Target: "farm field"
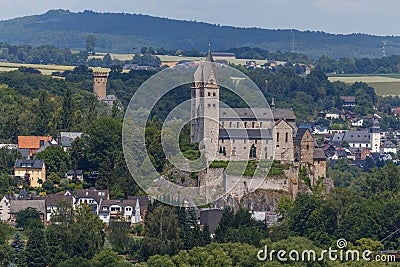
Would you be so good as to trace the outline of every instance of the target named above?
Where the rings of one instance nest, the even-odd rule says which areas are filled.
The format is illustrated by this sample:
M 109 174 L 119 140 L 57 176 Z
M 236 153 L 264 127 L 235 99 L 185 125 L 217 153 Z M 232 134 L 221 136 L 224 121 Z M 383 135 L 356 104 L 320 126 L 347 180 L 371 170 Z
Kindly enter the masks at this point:
M 189 60 L 198 61 L 205 60 L 205 57 L 187 57 L 181 56 L 161 55 L 157 55 L 160 59 L 164 65 L 165 64 L 170 65 L 171 63 L 175 63 L 180 61 L 183 60 Z M 237 59 L 221 57 L 214 57 L 215 60 L 224 59 L 231 63 L 238 65 L 244 65 L 249 59 Z M 122 61 L 131 60 L 134 54 L 121 54 L 111 53 L 110 55 L 112 59 L 117 59 Z M 94 56 L 89 56 L 89 58 L 103 58 L 106 53 L 98 53 Z M 255 60 L 257 64 L 263 65 L 263 64 L 267 63 L 267 60 Z M 284 64 L 284 62 L 276 62 L 279 64 Z
M 339 81 L 344 82 L 350 84 L 357 82 L 364 82 L 375 89 L 376 94 L 383 96 L 394 95 L 400 95 L 400 75 L 396 74 L 391 75 L 376 75 L 354 76 L 334 76 L 327 78 L 332 82 Z
M 4 62 L 0 63 L 0 72 L 5 71 L 11 71 L 16 70 L 20 67 L 30 67 L 39 70 L 42 74 L 46 75 L 50 75 L 54 72 L 62 72 L 66 70 L 72 70 L 76 67 L 75 66 L 55 65 L 34 64 L 11 63 L 2 63 Z M 107 68 L 91 68 L 95 71 L 101 71 L 108 72 L 111 70 Z

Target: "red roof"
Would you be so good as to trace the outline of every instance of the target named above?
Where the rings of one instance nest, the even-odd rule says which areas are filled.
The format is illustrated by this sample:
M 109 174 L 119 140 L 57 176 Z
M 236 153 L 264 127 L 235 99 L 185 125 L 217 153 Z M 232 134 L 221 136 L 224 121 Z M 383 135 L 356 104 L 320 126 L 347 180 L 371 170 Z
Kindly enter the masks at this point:
M 38 149 L 42 146 L 40 146 L 40 141 L 42 141 L 45 143 L 48 141 L 52 141 L 52 137 L 50 136 L 18 136 L 18 148 L 21 149 Z

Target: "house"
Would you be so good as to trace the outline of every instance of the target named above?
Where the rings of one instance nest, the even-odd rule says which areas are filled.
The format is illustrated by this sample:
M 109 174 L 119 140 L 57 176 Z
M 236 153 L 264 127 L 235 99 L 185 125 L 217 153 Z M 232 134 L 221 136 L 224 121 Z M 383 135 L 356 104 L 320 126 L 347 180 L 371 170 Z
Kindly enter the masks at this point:
M 320 125 L 317 125 L 313 127 L 313 134 L 322 135 L 328 134 L 329 132 L 329 131 L 328 127 Z
M 82 134 L 81 132 L 60 132 L 60 137 L 59 142 L 61 146 L 64 150 L 65 151 L 69 150 L 71 147 L 72 142 L 77 138 L 81 138 Z
M 351 123 L 352 126 L 355 127 L 362 127 L 364 122 L 364 120 L 362 119 L 353 119 Z
M 204 226 L 206 224 L 208 225 L 211 233 L 214 234 L 217 227 L 222 216 L 223 212 L 223 210 L 222 209 L 210 208 L 205 208 L 200 210 L 200 225 Z
M 42 199 L 38 200 L 33 200 L 29 199 L 31 200 L 11 200 L 10 203 L 10 220 L 11 222 L 15 222 L 17 213 L 28 208 L 33 208 L 37 210 L 40 214 L 41 221 L 42 221 L 44 225 L 46 221 L 46 207 L 45 200 Z
M 109 200 L 109 191 L 107 190 L 99 190 L 92 188 L 88 189 L 80 189 L 76 191 L 75 197 L 75 201 L 74 205 L 77 206 L 82 204 L 86 204 L 90 206 L 95 214 L 99 214 L 100 207 L 103 201 L 105 200 Z
M 381 149 L 381 153 L 390 153 L 397 154 L 397 145 L 395 145 L 392 141 L 388 140 L 387 140 L 385 141 L 384 141 L 382 146 Z
M 69 170 L 69 172 L 68 170 L 65 176 L 66 178 L 67 179 L 79 181 L 83 181 L 84 180 L 83 171 L 84 170 Z
M 109 224 L 111 220 L 123 220 L 131 224 L 143 223 L 148 204 L 149 197 L 143 196 L 141 197 L 129 197 L 125 200 L 104 200 L 101 205 L 99 212 L 99 217 L 104 223 Z
M 25 200 L 30 198 L 30 196 L 28 192 L 24 189 L 18 194 L 14 194 L 14 193 L 6 195 L 4 195 L 2 199 L 0 201 L 0 222 L 3 221 L 8 221 L 10 217 L 10 204 L 11 200 Z
M 50 142 L 54 139 L 50 136 L 18 136 L 18 149 L 21 153 L 22 155 L 27 157 L 29 160 L 39 149 L 47 144 L 48 146 L 47 142 Z
M 30 187 L 36 187 L 34 188 L 41 187 L 42 183 L 46 181 L 46 168 L 45 164 L 43 160 L 31 160 L 17 159 L 14 166 L 14 175 L 25 179 L 30 185 Z
M 45 201 L 46 213 L 45 218 L 46 222 L 50 222 L 51 217 L 54 216 L 54 215 L 57 210 L 57 206 L 58 206 L 60 202 L 64 201 L 70 204 L 73 206 L 75 199 L 71 192 L 67 191 L 66 193 L 60 193 L 44 196 L 46 197 L 34 197 L 33 200 L 43 200 Z
M 397 108 L 394 108 L 393 107 L 392 112 L 394 115 L 399 117 L 400 115 L 400 107 L 395 107 Z
M 341 100 L 344 102 L 343 105 L 343 107 L 352 107 L 356 106 L 356 100 L 355 96 L 341 96 L 340 99 Z
M 341 116 L 342 112 L 339 110 L 335 108 L 332 108 L 328 110 L 327 111 L 325 115 L 325 119 L 329 119 L 330 120 L 335 119 L 339 119 Z

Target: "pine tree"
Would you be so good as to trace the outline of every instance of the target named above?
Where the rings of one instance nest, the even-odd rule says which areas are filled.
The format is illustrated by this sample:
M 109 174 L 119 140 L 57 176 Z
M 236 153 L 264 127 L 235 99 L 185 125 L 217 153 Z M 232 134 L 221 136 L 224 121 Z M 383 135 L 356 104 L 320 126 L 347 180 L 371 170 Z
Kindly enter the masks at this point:
M 204 245 L 210 244 L 212 242 L 211 233 L 209 227 L 208 223 L 207 225 L 206 223 L 203 228 L 202 234 Z
M 39 228 L 34 228 L 29 232 L 29 237 L 24 255 L 23 260 L 27 267 L 47 266 L 48 262 L 48 249 L 43 230 Z M 26 266 L 23 263 L 22 266 Z
M 24 248 L 24 243 L 19 232 L 17 232 L 14 237 L 14 239 L 11 245 L 14 251 L 13 252 L 12 259 L 15 264 L 17 264 L 18 263 Z

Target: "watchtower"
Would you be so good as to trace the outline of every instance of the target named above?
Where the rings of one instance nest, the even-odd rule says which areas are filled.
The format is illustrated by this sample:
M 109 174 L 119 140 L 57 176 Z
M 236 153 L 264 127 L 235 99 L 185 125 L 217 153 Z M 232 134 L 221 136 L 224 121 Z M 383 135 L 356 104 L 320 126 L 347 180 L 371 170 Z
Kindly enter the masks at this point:
M 93 80 L 94 82 L 93 87 L 93 91 L 96 96 L 101 100 L 101 99 L 105 99 L 107 95 L 106 90 L 108 74 L 107 72 L 93 72 Z

